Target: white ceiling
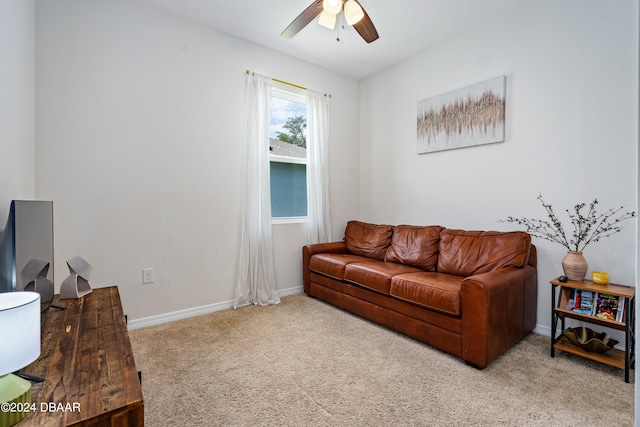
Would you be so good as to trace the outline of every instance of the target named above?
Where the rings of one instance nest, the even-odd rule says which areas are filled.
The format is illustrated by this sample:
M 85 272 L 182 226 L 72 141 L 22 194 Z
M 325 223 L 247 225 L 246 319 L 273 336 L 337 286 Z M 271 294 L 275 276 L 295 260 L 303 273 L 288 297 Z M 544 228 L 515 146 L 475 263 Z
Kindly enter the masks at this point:
M 311 4 L 313 0 L 142 0 L 216 29 L 360 80 L 438 44 L 458 34 L 469 30 L 490 19 L 495 18 L 531 0 L 359 0 L 376 27 L 381 38 L 370 44 L 365 43 L 354 29 L 345 24 L 345 28 L 340 30 L 340 42 L 336 41 L 336 33 L 317 24 L 317 18 L 290 40 L 279 35 L 299 13 Z

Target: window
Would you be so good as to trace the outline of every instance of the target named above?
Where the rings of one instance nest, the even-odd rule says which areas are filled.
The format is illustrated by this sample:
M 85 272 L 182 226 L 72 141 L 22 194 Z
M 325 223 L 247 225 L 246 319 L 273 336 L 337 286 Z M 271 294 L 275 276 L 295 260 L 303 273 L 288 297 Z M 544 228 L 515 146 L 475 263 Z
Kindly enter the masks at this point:
M 292 220 L 307 218 L 307 194 L 306 171 L 307 164 L 306 141 L 306 134 L 307 114 L 305 91 L 274 82 L 270 102 L 270 126 L 269 133 L 270 155 L 270 181 L 272 218 Z

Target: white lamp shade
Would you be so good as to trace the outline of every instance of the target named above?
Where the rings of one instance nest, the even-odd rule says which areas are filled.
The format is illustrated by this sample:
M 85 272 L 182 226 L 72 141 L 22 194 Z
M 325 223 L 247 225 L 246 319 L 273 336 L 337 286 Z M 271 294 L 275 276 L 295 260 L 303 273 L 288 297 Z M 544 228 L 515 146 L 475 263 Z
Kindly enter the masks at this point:
M 345 20 L 349 25 L 353 25 L 359 22 L 364 16 L 364 12 L 360 5 L 356 1 L 352 0 L 349 0 L 345 3 L 344 8 Z
M 40 351 L 41 336 L 40 331 L 40 293 L 23 291 L 21 292 L 12 292 L 0 293 L 0 376 L 20 370 L 38 358 Z
M 342 7 L 342 0 L 323 0 L 323 10 L 329 14 L 334 15 L 336 15 L 341 11 Z
M 322 11 L 319 18 L 318 23 L 323 26 L 329 29 L 334 30 L 337 19 L 337 15 L 327 13 L 326 11 Z

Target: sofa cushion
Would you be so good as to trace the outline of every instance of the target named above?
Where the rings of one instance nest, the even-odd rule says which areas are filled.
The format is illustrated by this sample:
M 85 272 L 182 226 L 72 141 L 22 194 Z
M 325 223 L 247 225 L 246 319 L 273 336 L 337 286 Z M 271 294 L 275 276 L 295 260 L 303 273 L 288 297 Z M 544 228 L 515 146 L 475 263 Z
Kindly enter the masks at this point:
M 369 258 L 351 254 L 329 253 L 321 253 L 312 256 L 309 262 L 309 269 L 314 272 L 328 276 L 340 280 L 344 280 L 345 276 L 345 268 L 349 263 L 368 261 Z
M 435 271 L 437 263 L 438 250 L 440 233 L 444 228 L 439 226 L 420 226 L 400 225 L 394 227 L 390 245 L 387 250 L 385 256 L 385 261 L 400 263 L 420 268 L 429 271 Z
M 443 273 L 458 275 L 465 277 L 507 267 L 523 267 L 528 261 L 531 243 L 531 238 L 528 233 L 519 231 L 509 232 L 485 231 L 470 231 L 446 229 L 441 231 L 437 271 Z
M 348 221 L 345 231 L 345 239 L 347 250 L 350 253 L 376 259 L 377 260 L 383 261 L 388 247 L 390 244 L 393 231 L 393 227 L 389 225 L 379 225 L 366 223 L 358 221 Z
M 378 261 L 371 261 L 367 262 L 357 262 L 348 264 L 345 268 L 345 280 L 352 283 L 371 289 L 389 296 L 392 277 L 398 274 L 421 271 L 420 269 L 405 265 L 394 263 Z
M 391 281 L 390 293 L 393 297 L 424 307 L 451 315 L 456 316 L 460 316 L 461 312 L 461 298 L 460 294 L 461 284 L 464 279 L 464 277 L 435 272 L 413 272 L 394 276 Z

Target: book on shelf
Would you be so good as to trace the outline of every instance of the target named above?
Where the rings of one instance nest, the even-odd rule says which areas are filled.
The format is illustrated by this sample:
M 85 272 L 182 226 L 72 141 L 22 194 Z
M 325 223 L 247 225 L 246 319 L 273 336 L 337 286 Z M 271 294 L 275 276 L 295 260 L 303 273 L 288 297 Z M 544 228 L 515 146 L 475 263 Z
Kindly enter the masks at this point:
M 594 302 L 594 292 L 580 289 L 573 289 L 571 298 L 569 300 L 567 305 L 567 309 L 582 314 L 593 315 L 595 307 Z
M 616 321 L 619 322 L 623 322 L 624 320 L 624 313 L 626 298 L 621 296 L 619 298 L 618 306 L 618 310 L 616 316 Z
M 596 292 L 579 289 L 574 289 L 569 300 L 566 308 L 571 311 L 583 314 L 595 316 L 600 318 L 619 322 L 623 322 L 624 309 L 626 298 L 621 296 L 617 296 L 605 293 Z
M 598 317 L 609 320 L 617 320 L 618 312 L 620 308 L 620 297 L 613 295 L 599 292 L 596 297 L 595 316 Z

